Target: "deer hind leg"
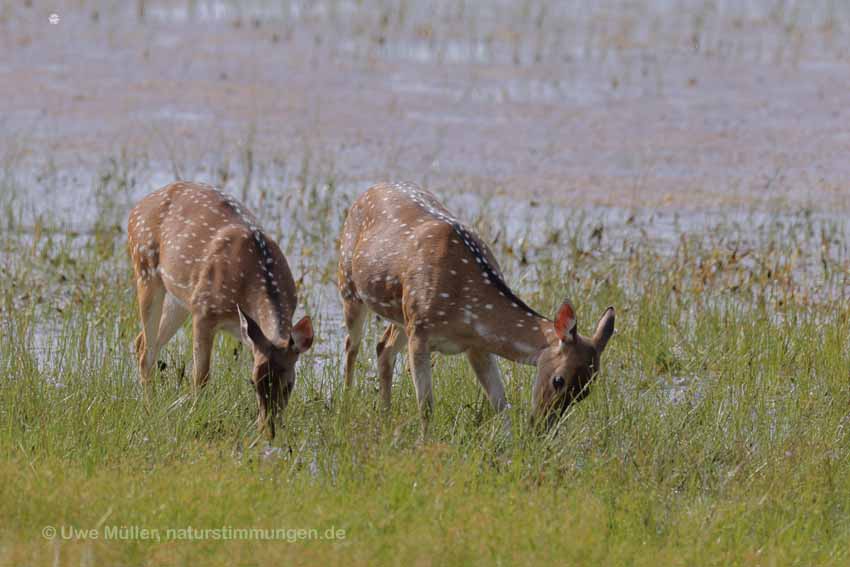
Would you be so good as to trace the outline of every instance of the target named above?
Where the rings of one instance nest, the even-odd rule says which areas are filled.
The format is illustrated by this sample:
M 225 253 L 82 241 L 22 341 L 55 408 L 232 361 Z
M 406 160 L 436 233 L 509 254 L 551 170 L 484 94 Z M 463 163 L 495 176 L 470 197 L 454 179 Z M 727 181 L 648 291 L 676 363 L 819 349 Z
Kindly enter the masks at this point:
M 407 346 L 407 337 L 404 331 L 396 324 L 389 324 L 386 329 L 376 348 L 378 364 L 378 374 L 382 400 L 385 410 L 389 410 L 391 406 L 391 389 L 395 363 L 397 355 Z
M 140 317 L 142 324 L 142 333 L 137 337 L 135 346 L 140 368 L 140 381 L 144 385 L 149 382 L 150 374 L 156 360 L 159 348 L 157 339 L 166 291 L 162 281 L 157 278 L 145 278 L 139 277 L 137 281 L 137 292 Z
M 160 321 L 157 342 L 160 349 L 168 343 L 178 331 L 189 315 L 189 311 L 173 296 L 167 293 L 165 299 L 163 311 Z
M 157 336 L 157 351 L 161 350 L 173 337 L 180 328 L 188 316 L 190 312 L 183 307 L 175 297 L 168 293 L 166 293 L 163 309 L 159 324 Z
M 409 332 L 408 347 L 410 362 L 422 424 L 422 437 L 426 438 L 433 407 L 433 399 L 431 379 L 431 366 L 430 351 L 427 332 L 415 328 Z
M 145 347 L 144 335 L 144 331 L 142 329 L 136 337 L 133 344 L 133 351 L 136 356 L 139 356 L 142 351 Z
M 346 389 L 352 387 L 354 383 L 354 376 L 355 366 L 359 351 L 360 344 L 362 340 L 367 310 L 366 306 L 362 302 L 355 300 L 343 300 L 345 323 L 348 334 L 345 341 L 345 346 L 346 356 L 344 373 Z

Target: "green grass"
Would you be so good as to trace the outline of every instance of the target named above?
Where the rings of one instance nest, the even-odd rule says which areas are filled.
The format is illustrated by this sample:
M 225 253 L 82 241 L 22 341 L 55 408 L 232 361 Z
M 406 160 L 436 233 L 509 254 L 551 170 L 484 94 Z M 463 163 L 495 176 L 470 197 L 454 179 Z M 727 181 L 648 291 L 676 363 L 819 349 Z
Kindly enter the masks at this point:
M 850 561 L 850 321 L 847 246 L 839 226 L 804 216 L 756 227 L 743 223 L 695 234 L 684 227 L 661 243 L 650 237 L 630 241 L 608 226 L 600 238 L 598 218 L 551 218 L 545 229 L 531 222 L 511 239 L 501 236 L 496 249 L 510 281 L 517 282 L 531 304 L 547 313 L 566 295 L 578 306 L 580 331 L 588 333 L 606 304 L 617 305 L 617 332 L 603 358 L 603 370 L 586 401 L 574 407 L 556 432 L 542 437 L 526 429 L 533 369 L 504 362 L 514 435 L 507 441 L 463 358 L 435 357 L 435 411 L 430 441 L 420 444 L 413 384 L 399 363 L 391 415 L 381 416 L 376 388 L 373 324 L 363 350 L 356 389 L 345 394 L 341 387 L 340 331 L 333 296 L 334 232 L 351 195 L 305 173 L 277 192 L 256 189 L 250 199 L 269 199 L 263 218 L 298 222 L 305 228 L 281 240 L 301 283 L 301 303 L 319 318 L 317 349 L 299 363 L 297 389 L 274 447 L 252 446 L 256 408 L 247 380 L 251 363 L 230 338 L 219 341 L 210 387 L 195 405 L 179 402 L 189 392 L 187 339 L 181 334 L 162 356 L 168 364 L 149 403 L 143 403 L 129 346 L 138 326 L 123 236 L 116 228 L 134 191 L 124 175 L 101 176 L 94 190 L 97 214 L 89 233 L 70 236 L 56 219 L 43 218 L 34 226 L 16 221 L 15 200 L 9 197 L 2 235 L 0 385 L 0 565 L 80 564 L 155 565 L 377 564 L 666 564 L 841 565 Z M 167 539 L 167 529 L 235 528 L 345 530 L 343 539 L 199 541 Z M 159 530 L 162 541 L 107 540 L 104 531 L 123 525 Z M 45 526 L 99 530 L 100 538 L 44 539 Z M 507 211 L 494 206 L 478 222 L 488 236 L 507 222 Z

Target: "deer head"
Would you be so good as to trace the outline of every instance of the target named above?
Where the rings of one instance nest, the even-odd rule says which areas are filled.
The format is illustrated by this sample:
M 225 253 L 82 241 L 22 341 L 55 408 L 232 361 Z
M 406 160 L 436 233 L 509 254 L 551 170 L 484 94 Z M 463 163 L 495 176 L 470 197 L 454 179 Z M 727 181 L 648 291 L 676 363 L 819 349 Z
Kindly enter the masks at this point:
M 546 427 L 552 427 L 572 403 L 580 400 L 587 395 L 589 386 L 600 366 L 600 357 L 614 331 L 615 316 L 614 307 L 608 307 L 598 322 L 592 337 L 587 338 L 578 334 L 576 314 L 575 310 L 569 301 L 565 301 L 558 310 L 553 323 L 557 340 L 541 352 L 537 364 L 537 374 L 532 395 L 532 422 L 537 423 L 545 422 Z
M 251 348 L 254 360 L 252 376 L 252 380 L 255 390 L 259 409 L 258 422 L 268 438 L 273 438 L 275 433 L 275 417 L 286 408 L 295 383 L 295 366 L 299 356 L 311 347 L 313 340 L 313 329 L 311 319 L 307 315 L 293 326 L 289 340 L 276 345 L 264 335 L 259 325 L 244 313 L 241 308 L 237 307 L 242 341 Z

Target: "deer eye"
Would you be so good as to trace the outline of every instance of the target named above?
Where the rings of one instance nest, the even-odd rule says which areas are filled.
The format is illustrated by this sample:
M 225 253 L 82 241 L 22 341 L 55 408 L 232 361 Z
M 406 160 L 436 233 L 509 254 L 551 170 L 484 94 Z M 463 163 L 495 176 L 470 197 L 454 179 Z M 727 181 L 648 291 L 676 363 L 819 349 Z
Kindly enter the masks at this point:
M 565 384 L 565 380 L 563 376 L 559 375 L 554 377 L 552 382 L 553 386 L 555 389 L 559 389 L 563 388 Z

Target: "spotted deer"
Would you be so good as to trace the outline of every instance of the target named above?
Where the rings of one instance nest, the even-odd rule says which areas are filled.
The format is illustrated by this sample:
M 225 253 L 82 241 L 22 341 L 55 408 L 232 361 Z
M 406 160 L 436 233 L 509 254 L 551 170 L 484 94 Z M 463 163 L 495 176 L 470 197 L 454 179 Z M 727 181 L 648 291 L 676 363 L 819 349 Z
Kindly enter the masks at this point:
M 390 322 L 377 346 L 379 383 L 384 406 L 390 408 L 392 377 L 396 356 L 406 348 L 425 434 L 433 402 L 430 353 L 434 351 L 449 354 L 464 353 L 495 411 L 501 411 L 508 405 L 496 356 L 538 367 L 532 397 L 532 418 L 551 427 L 570 404 L 583 398 L 600 364 L 600 356 L 614 331 L 615 314 L 612 306 L 605 311 L 590 338 L 577 334 L 576 311 L 568 300 L 563 303 L 552 321 L 531 309 L 511 291 L 490 248 L 473 231 L 454 217 L 431 193 L 411 184 L 378 184 L 361 195 L 349 210 L 340 239 L 338 282 L 348 334 L 346 340 L 345 387 L 353 385 L 355 366 L 368 310 Z
M 140 201 L 130 212 L 128 226 L 128 247 L 134 269 L 142 331 L 135 340 L 142 385 L 148 384 L 159 350 L 170 340 L 191 313 L 193 330 L 193 386 L 196 395 L 208 381 L 214 337 L 220 329 L 232 334 L 251 350 L 254 360 L 252 378 L 259 409 L 258 426 L 270 439 L 275 435 L 274 417 L 285 408 L 295 383 L 294 368 L 299 355 L 309 349 L 313 340 L 312 320 L 306 316 L 293 326 L 292 319 L 297 303 L 295 284 L 287 260 L 277 244 L 264 233 L 254 216 L 238 201 L 210 186 L 178 181 L 152 193 Z

